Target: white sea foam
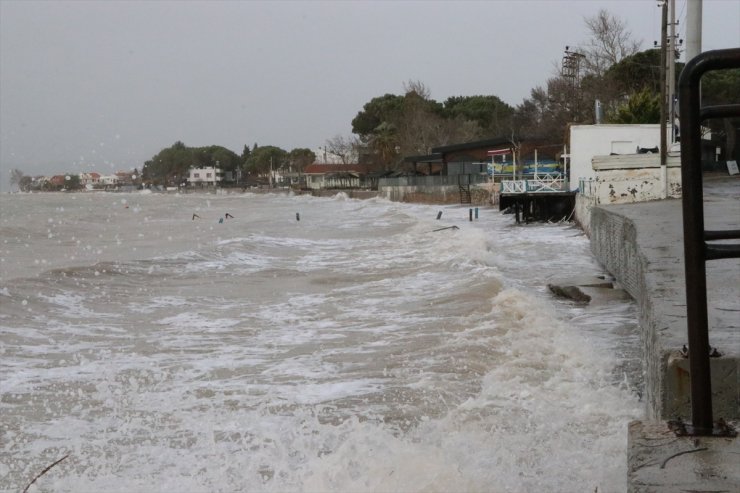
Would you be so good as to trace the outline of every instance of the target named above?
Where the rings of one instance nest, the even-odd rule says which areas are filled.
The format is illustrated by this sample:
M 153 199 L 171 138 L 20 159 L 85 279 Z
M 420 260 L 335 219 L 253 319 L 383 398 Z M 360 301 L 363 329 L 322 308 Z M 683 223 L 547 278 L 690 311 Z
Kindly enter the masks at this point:
M 70 457 L 48 472 L 33 486 L 45 491 L 514 491 L 624 491 L 626 472 L 626 423 L 641 414 L 634 381 L 624 378 L 634 345 L 634 303 L 618 302 L 600 307 L 580 307 L 553 299 L 543 287 L 547 280 L 568 270 L 570 276 L 600 272 L 580 232 L 563 225 L 512 227 L 510 219 L 484 207 L 478 222 L 468 222 L 467 209 L 444 206 L 444 221 L 434 219 L 439 207 L 390 203 L 380 198 L 365 201 L 256 194 L 167 196 L 131 194 L 123 198 L 140 212 L 110 204 L 110 195 L 79 196 L 46 194 L 1 204 L 2 229 L 39 237 L 35 252 L 27 252 L 25 236 L 2 246 L 18 265 L 0 275 L 3 315 L 0 326 L 0 411 L 4 417 L 0 450 L 0 490 L 17 491 L 46 466 L 68 453 Z M 63 213 L 66 223 L 63 244 L 47 237 L 48 221 Z M 33 265 L 33 259 L 47 258 L 47 267 Z M 227 210 L 235 219 L 217 223 Z M 455 224 L 460 229 L 431 232 Z

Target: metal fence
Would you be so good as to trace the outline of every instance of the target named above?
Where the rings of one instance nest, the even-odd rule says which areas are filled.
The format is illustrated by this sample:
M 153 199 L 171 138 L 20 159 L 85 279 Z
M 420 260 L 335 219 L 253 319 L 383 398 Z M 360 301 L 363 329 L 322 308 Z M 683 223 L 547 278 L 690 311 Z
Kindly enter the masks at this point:
M 558 192 L 567 190 L 567 185 L 563 177 L 559 174 L 544 174 L 540 175 L 536 175 L 532 178 L 524 180 L 505 180 L 501 182 L 501 189 L 502 193 L 531 193 Z
M 452 186 L 476 184 L 489 182 L 490 178 L 484 174 L 461 174 L 459 175 L 411 176 L 391 177 L 379 179 L 378 187 L 415 186 L 433 187 L 436 186 Z

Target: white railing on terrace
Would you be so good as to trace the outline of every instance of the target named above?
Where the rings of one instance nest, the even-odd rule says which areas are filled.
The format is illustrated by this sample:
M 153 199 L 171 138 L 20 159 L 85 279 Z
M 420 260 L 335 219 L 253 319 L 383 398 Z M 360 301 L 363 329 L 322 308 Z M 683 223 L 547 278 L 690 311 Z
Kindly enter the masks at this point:
M 501 182 L 501 193 L 531 193 L 554 192 L 558 192 L 566 190 L 567 186 L 565 181 L 561 174 L 551 174 L 536 174 L 532 179 L 520 180 L 506 180 Z
M 526 180 L 507 180 L 501 182 L 501 193 L 523 193 L 527 191 Z

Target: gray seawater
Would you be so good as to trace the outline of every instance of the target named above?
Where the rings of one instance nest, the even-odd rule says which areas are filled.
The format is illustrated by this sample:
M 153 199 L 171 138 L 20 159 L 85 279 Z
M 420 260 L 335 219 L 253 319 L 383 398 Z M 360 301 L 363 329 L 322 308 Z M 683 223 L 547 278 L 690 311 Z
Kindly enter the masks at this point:
M 590 253 L 587 238 L 573 225 L 514 225 L 512 217 L 484 207 L 477 222 L 468 222 L 468 208 L 401 204 L 384 201 L 260 194 L 182 195 L 84 193 L 0 195 L 0 491 L 19 491 L 48 464 L 69 455 L 32 485 L 31 491 L 94 492 L 334 491 L 339 492 L 617 492 L 626 490 L 626 423 L 641 416 L 635 304 L 628 300 L 585 307 L 554 298 L 545 287 L 552 278 L 604 274 Z M 460 229 L 431 230 L 456 224 Z

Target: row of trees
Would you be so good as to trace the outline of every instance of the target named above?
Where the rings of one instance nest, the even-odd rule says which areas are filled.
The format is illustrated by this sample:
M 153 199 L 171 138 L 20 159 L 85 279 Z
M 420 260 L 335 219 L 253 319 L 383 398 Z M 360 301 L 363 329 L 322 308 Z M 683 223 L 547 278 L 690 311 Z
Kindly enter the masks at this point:
M 246 144 L 240 156 L 223 146 L 189 147 L 179 141 L 169 147 L 163 149 L 145 163 L 142 169 L 142 180 L 147 183 L 158 184 L 180 184 L 187 180 L 190 168 L 217 167 L 234 177 L 242 176 L 245 182 L 266 174 L 271 170 L 292 171 L 299 173 L 308 165 L 314 162 L 316 157 L 313 151 L 303 148 L 297 148 L 288 152 L 276 146 L 260 146 L 256 144 L 250 149 Z
M 451 97 L 441 103 L 429 98 L 429 91 L 422 82 L 408 82 L 404 88 L 404 95 L 385 94 L 368 102 L 352 121 L 352 131 L 386 166 L 396 164 L 401 156 L 428 154 L 432 148 L 450 143 L 506 136 L 512 139 L 534 137 L 558 143 L 564 142 L 567 125 L 572 122 L 593 123 L 593 100 L 600 99 L 606 109 L 607 122 L 657 123 L 659 119 L 660 55 L 658 50 L 639 51 L 639 42 L 635 41 L 623 22 L 602 9 L 595 17 L 586 20 L 586 26 L 590 33 L 590 39 L 584 46 L 573 51 L 570 59 L 575 65 L 547 80 L 545 86 L 535 87 L 528 98 L 514 108 L 493 95 Z
M 55 176 L 50 179 L 46 179 L 34 180 L 31 176 L 16 168 L 10 171 L 10 180 L 11 188 L 16 188 L 23 192 L 41 191 L 46 192 L 66 190 L 75 191 L 83 188 L 82 182 L 78 174 L 68 174 Z
M 386 168 L 396 167 L 403 156 L 428 154 L 433 147 L 479 139 L 507 137 L 514 142 L 520 139 L 534 138 L 555 144 L 566 142 L 569 123 L 595 124 L 594 102 L 599 100 L 605 114 L 602 123 L 658 123 L 660 119 L 661 58 L 659 49 L 640 50 L 640 42 L 634 40 L 625 23 L 602 9 L 598 14 L 584 21 L 590 37 L 582 46 L 566 51 L 561 70 L 542 85 L 532 89 L 529 97 L 514 108 L 492 95 L 452 97 L 441 103 L 429 98 L 429 91 L 422 82 L 411 81 L 405 85 L 403 95 L 384 94 L 369 101 L 352 121 L 352 130 L 361 145 L 366 147 Z M 709 73 L 703 81 L 703 97 L 708 103 L 730 102 L 740 86 L 740 70 Z M 738 122 L 714 122 L 714 131 L 727 136 L 730 149 L 734 148 L 734 130 Z M 674 52 L 677 79 L 684 64 L 677 62 L 679 54 Z
M 11 189 L 16 188 L 23 192 L 33 192 L 37 191 L 46 192 L 67 190 L 72 191 L 83 189 L 87 186 L 83 181 L 82 176 L 76 173 L 68 173 L 56 175 L 50 177 L 42 176 L 33 177 L 25 174 L 22 170 L 16 168 L 10 171 L 10 179 Z M 116 173 L 117 179 L 115 183 L 109 183 L 105 185 L 99 183 L 91 185 L 98 188 L 117 187 L 124 185 L 140 187 L 142 185 L 138 170 L 134 169 L 133 173 Z

